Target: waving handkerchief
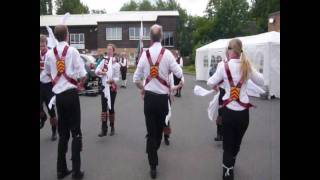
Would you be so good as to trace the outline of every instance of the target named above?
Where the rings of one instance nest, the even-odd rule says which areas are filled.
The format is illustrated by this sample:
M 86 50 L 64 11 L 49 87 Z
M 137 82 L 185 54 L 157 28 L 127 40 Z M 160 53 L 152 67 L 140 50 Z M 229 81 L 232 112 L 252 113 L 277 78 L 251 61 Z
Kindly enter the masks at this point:
M 216 92 L 214 90 L 210 90 L 210 91 L 201 87 L 202 86 L 195 85 L 194 90 L 194 94 L 198 96 L 206 96 L 210 94 Z
M 214 97 L 210 103 L 209 102 L 208 112 L 208 116 L 211 121 L 212 121 L 217 118 L 218 114 L 219 104 L 219 98 L 220 92 L 219 92 L 215 95 L 214 96 Z
M 261 94 L 265 93 L 265 89 L 264 91 L 261 87 L 258 86 L 250 80 L 248 80 L 247 87 L 247 94 L 250 96 L 256 97 L 260 97 L 260 93 Z
M 56 96 L 53 96 L 50 101 L 48 105 L 49 109 L 51 110 L 53 105 L 57 104 L 56 103 Z

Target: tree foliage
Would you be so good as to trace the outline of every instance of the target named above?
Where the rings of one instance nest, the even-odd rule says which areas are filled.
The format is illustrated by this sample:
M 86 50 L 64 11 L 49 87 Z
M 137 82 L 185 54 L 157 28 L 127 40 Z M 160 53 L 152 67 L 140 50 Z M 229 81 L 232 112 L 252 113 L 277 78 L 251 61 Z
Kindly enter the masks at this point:
M 79 1 L 81 0 L 56 0 L 56 14 L 60 14 L 58 15 L 64 14 L 68 12 L 71 14 L 88 14 L 89 12 L 89 7 L 84 4 Z
M 52 13 L 52 0 L 40 0 L 40 15 L 51 15 Z

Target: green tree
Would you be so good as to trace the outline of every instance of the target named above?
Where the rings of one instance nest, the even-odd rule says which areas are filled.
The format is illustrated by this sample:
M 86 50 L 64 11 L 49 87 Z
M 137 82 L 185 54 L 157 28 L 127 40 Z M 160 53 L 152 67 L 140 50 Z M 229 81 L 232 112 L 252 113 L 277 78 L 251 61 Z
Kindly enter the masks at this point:
M 155 7 L 151 4 L 149 0 L 144 0 L 140 3 L 139 4 L 138 10 L 141 11 L 150 11 L 155 10 Z
M 130 1 L 130 2 L 124 4 L 120 9 L 120 11 L 137 11 L 138 9 L 138 5 L 135 1 L 131 0 Z
M 245 31 L 247 28 L 249 20 L 249 12 L 248 14 L 249 5 L 247 1 L 245 0 L 222 0 L 221 5 L 217 10 L 213 17 L 213 22 L 214 28 L 213 28 L 208 32 L 211 33 L 216 37 L 212 37 L 212 40 L 214 40 L 222 38 L 231 38 L 237 36 L 248 35 L 248 32 Z
M 78 0 L 56 0 L 56 4 L 57 8 L 56 10 L 56 14 L 64 14 L 68 12 L 71 14 L 88 14 L 89 12 L 89 8 Z
M 207 17 L 212 18 L 214 16 L 221 6 L 223 0 L 209 0 L 209 1 L 206 8 L 205 12 L 206 12 Z
M 258 30 L 258 32 L 266 32 L 268 29 L 268 18 L 269 14 L 278 11 L 280 11 L 280 0 L 252 0 L 252 7 L 250 13 L 252 19 L 256 22 Z
M 40 0 L 40 15 L 51 15 L 52 13 L 52 1 L 50 0 Z

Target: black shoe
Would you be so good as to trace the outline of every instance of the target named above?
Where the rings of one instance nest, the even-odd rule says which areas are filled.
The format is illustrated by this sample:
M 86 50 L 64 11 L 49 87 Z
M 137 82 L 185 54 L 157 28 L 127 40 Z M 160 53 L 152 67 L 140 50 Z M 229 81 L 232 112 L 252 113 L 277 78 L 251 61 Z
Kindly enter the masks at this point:
M 47 119 L 47 116 L 46 116 L 40 120 L 40 128 L 41 130 L 44 126 Z
M 52 133 L 51 140 L 51 141 L 55 141 L 57 138 L 56 133 Z
M 165 143 L 168 147 L 170 145 L 169 138 L 164 138 Z
M 68 170 L 66 170 L 63 172 L 59 172 L 57 173 L 57 177 L 58 179 L 62 179 L 70 174 L 71 174 L 72 171 L 67 169 Z
M 72 174 L 72 178 L 75 179 L 79 180 L 83 178 L 84 174 L 84 172 L 82 171 L 78 171 L 80 172 L 74 173 Z
M 115 132 L 114 128 L 111 128 L 110 136 L 112 136 L 116 133 Z
M 227 169 L 223 168 L 223 180 L 234 180 L 234 174 L 233 169 L 231 169 L 229 170 L 229 174 L 227 174 Z
M 223 141 L 223 139 L 221 135 L 219 135 L 213 139 L 216 141 Z
M 152 179 L 156 179 L 157 173 L 156 169 L 151 169 L 150 171 L 150 175 Z
M 102 126 L 100 134 L 97 135 L 100 137 L 107 136 L 108 128 L 103 125 Z
M 100 137 L 107 136 L 107 132 L 106 131 L 102 131 L 97 135 Z

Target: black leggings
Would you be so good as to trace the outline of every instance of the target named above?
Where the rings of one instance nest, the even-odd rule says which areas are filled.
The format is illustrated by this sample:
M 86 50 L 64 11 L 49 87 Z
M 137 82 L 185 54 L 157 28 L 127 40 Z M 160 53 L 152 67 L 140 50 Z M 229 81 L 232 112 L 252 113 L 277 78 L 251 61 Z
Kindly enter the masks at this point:
M 121 74 L 122 80 L 126 80 L 127 68 L 125 67 L 121 67 L 120 72 L 121 70 Z
M 223 141 L 223 164 L 228 167 L 233 166 L 235 162 L 235 159 L 240 149 L 241 142 L 244 135 L 248 127 L 249 123 L 249 111 L 250 110 L 246 109 L 242 111 L 237 111 L 231 110 L 224 106 L 222 115 Z

